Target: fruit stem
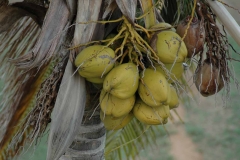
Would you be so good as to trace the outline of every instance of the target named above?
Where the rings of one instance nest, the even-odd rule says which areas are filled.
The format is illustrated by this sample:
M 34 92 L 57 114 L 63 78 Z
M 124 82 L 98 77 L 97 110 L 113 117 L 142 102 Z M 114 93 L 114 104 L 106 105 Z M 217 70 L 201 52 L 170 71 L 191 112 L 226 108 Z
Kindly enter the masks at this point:
M 153 0 L 140 0 L 141 6 L 144 14 L 146 14 L 145 18 L 144 16 L 145 24 L 145 28 L 147 28 L 147 29 L 151 27 L 156 24 L 156 19 L 154 7 Z

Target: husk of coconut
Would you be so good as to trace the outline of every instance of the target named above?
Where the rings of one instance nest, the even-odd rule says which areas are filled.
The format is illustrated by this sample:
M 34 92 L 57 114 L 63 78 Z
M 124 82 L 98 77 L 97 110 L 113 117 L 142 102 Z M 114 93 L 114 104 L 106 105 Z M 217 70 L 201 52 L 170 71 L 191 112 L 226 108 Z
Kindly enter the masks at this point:
M 195 71 L 194 80 L 194 82 L 198 90 L 201 94 L 202 96 L 207 97 L 212 95 L 220 91 L 224 86 L 224 82 L 223 78 L 225 77 L 220 65 L 220 63 L 218 63 L 218 61 L 217 57 L 213 56 L 212 57 L 205 59 L 201 65 L 200 63 Z
M 178 24 L 177 28 L 176 33 L 180 35 L 180 37 L 184 37 L 186 31 L 187 29 L 187 33 L 184 39 L 184 41 L 188 51 L 188 53 L 187 57 L 190 58 L 194 56 L 198 53 L 203 51 L 205 40 L 205 31 L 204 26 L 203 26 L 201 21 L 197 18 L 195 16 L 190 24 L 189 28 L 188 29 L 188 24 L 190 20 L 190 18 L 192 17 L 188 16 Z

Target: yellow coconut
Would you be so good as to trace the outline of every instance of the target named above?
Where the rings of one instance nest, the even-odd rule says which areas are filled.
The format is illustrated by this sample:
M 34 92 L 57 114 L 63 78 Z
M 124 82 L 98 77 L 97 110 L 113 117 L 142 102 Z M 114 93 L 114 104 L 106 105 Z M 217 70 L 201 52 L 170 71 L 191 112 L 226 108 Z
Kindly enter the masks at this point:
M 132 119 L 133 118 L 133 114 L 130 112 L 129 114 L 119 117 L 114 117 L 109 115 L 105 115 L 103 111 L 100 111 L 100 118 L 104 124 L 104 125 L 107 130 L 118 130 L 122 128 L 128 124 Z
M 171 63 L 171 64 L 175 62 L 183 62 L 187 56 L 188 52 L 187 53 L 187 49 L 183 41 L 182 41 L 180 36 L 176 33 L 172 31 L 162 31 L 153 36 L 152 38 L 150 44 L 151 42 L 151 46 L 157 54 L 157 57 L 158 55 L 160 61 L 164 63 Z
M 114 96 L 109 93 L 102 90 L 100 96 L 100 106 L 102 111 L 107 115 L 111 115 L 115 117 L 120 117 L 129 113 L 132 109 L 134 105 L 135 101 L 135 95 L 134 95 L 130 97 L 125 99 L 121 99 Z
M 141 73 L 141 77 L 142 77 L 141 81 L 139 85 L 138 92 L 143 102 L 150 106 L 154 107 L 159 106 L 165 103 L 166 103 L 167 99 L 168 99 L 169 85 L 164 75 L 161 73 L 152 69 L 148 68 Z
M 104 80 L 105 76 L 103 78 L 99 77 L 86 78 L 87 81 L 97 84 L 102 84 Z
M 170 113 L 169 107 L 168 105 L 164 105 L 157 107 L 151 107 L 146 104 L 140 99 L 138 99 L 135 104 L 133 108 L 133 113 L 136 118 L 143 123 L 150 125 L 154 125 L 163 124 L 167 123 L 167 118 L 169 117 Z
M 115 54 L 113 50 L 111 48 L 100 45 L 93 45 L 82 50 L 77 56 L 75 60 L 75 66 L 79 68 L 78 71 L 81 76 L 87 78 L 91 78 L 102 77 L 102 75 L 105 75 L 113 68 L 114 64 L 114 60 Z
M 170 109 L 177 108 L 179 104 L 179 101 L 177 93 L 175 88 L 171 85 L 170 84 L 169 98 L 167 104 L 168 104 Z
M 139 76 L 138 69 L 136 65 L 132 63 L 124 63 L 126 64 L 121 64 L 112 69 L 106 76 L 105 80 L 104 78 L 103 88 L 106 92 L 110 93 L 116 97 L 118 98 L 125 99 L 133 96 L 135 93 L 138 87 L 139 81 Z
M 158 65 L 156 66 L 156 70 L 160 72 L 165 75 L 165 76 L 169 83 L 173 83 L 175 81 L 180 79 L 181 78 L 184 71 L 184 69 L 182 63 L 177 63 L 173 64 L 165 64 L 165 69 L 166 67 L 167 72 L 164 71 L 162 67 L 163 66 Z

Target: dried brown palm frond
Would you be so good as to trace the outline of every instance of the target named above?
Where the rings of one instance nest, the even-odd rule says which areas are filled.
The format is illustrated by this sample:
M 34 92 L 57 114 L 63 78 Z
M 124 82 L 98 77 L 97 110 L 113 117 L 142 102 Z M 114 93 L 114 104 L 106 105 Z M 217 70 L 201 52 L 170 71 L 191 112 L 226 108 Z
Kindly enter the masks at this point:
M 52 4 L 46 16 L 44 24 L 41 31 L 35 22 L 29 18 L 23 18 L 13 26 L 9 25 L 12 29 L 6 33 L 1 34 L 1 58 L 3 66 L 1 71 L 5 81 L 1 106 L 0 121 L 1 126 L 0 137 L 0 151 L 1 155 L 0 159 L 4 159 L 12 157 L 16 155 L 21 147 L 27 142 L 32 142 L 42 134 L 50 121 L 49 118 L 54 105 L 58 89 L 66 63 L 66 52 L 62 52 L 66 33 L 64 30 L 70 20 L 68 16 L 69 12 L 63 0 Z M 64 9 L 65 6 L 65 14 L 62 16 Z M 58 7 L 53 7 L 54 5 Z
M 39 34 L 39 30 L 36 24 L 32 20 L 28 18 L 24 18 L 17 23 L 13 27 L 13 29 L 1 35 L 1 58 L 2 62 L 1 72 L 3 76 L 4 83 L 4 87 L 2 91 L 1 111 L 0 120 L 0 136 L 1 154 L 2 156 L 4 151 L 5 153 L 11 138 L 13 137 L 16 132 L 22 117 L 26 112 L 27 109 L 31 103 L 32 97 L 36 92 L 36 86 L 31 92 L 25 101 L 25 102 L 21 101 L 22 98 L 29 92 L 30 92 L 31 86 L 25 85 L 27 84 L 23 82 L 29 82 L 29 84 L 39 77 L 38 76 L 30 77 L 30 74 L 35 74 L 31 73 L 24 73 L 21 71 L 11 63 L 9 62 L 9 58 L 14 58 L 22 55 L 26 53 L 29 49 L 33 47 Z M 21 108 L 18 106 L 22 102 Z
M 30 51 L 36 41 L 39 34 L 39 29 L 35 23 L 29 18 L 25 18 L 16 23 L 12 30 L 1 36 L 3 44 L 1 45 L 2 49 L 1 54 L 3 67 L 0 69 L 3 74 L 4 86 L 2 92 L 1 111 L 0 115 L 1 131 L 1 144 L 1 158 L 14 156 L 25 142 L 34 139 L 36 135 L 39 136 L 44 130 L 49 122 L 47 118 L 50 117 L 48 109 L 50 109 L 54 104 L 44 105 L 50 102 L 46 100 L 54 100 L 56 94 L 57 84 L 61 78 L 61 72 L 57 73 L 58 75 L 53 78 L 49 76 L 54 66 L 53 66 L 60 57 L 55 57 L 50 65 L 45 65 L 39 69 L 36 68 L 27 72 L 19 70 L 14 64 L 8 61 L 9 58 L 13 59 L 14 58 L 25 54 Z M 32 109 L 39 105 L 43 105 L 47 107 L 47 111 L 44 112 L 49 114 L 47 115 L 42 115 L 38 113 L 32 116 L 36 115 L 43 119 L 37 123 L 40 127 L 35 127 L 34 123 L 35 117 L 30 117 L 28 116 Z M 51 92 L 54 96 L 46 97 Z M 35 133 L 36 129 L 40 129 L 41 132 Z M 44 89 L 48 89 L 43 93 L 41 93 Z M 38 124 L 44 122 L 48 122 L 40 125 Z M 61 70 L 62 66 L 57 68 Z M 46 91 L 52 91 L 46 94 Z M 52 78 L 52 82 L 48 79 Z

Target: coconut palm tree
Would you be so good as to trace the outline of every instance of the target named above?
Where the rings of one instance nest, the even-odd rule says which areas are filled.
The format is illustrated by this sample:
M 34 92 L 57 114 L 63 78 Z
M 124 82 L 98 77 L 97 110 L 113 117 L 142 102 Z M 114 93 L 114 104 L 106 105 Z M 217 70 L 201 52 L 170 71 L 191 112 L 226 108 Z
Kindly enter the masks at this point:
M 83 48 L 92 41 L 99 43 L 111 33 L 115 32 L 124 23 L 128 23 L 130 27 L 137 26 L 142 32 L 159 22 L 163 21 L 175 25 L 182 19 L 188 15 L 197 14 L 196 8 L 201 4 L 208 7 L 208 12 L 212 8 L 217 13 L 220 3 L 207 0 L 186 0 L 181 1 L 171 0 L 167 1 L 159 0 L 65 0 L 50 1 L 46 0 L 0 0 L 0 36 L 1 40 L 0 51 L 1 71 L 3 82 L 3 88 L 1 92 L 0 133 L 0 160 L 11 159 L 33 145 L 37 144 L 45 132 L 49 133 L 47 160 L 92 159 L 111 159 L 118 156 L 120 160 L 122 155 L 135 157 L 139 149 L 154 142 L 158 128 L 145 125 L 134 119 L 123 129 L 119 131 L 106 131 L 104 126 L 99 117 L 100 110 L 98 106 L 99 88 L 93 85 L 77 74 L 77 68 L 73 65 L 76 57 Z M 230 22 L 219 14 L 219 18 L 224 24 L 228 23 L 227 28 L 235 39 L 239 43 L 239 29 L 232 18 Z M 223 37 L 215 37 L 226 45 L 228 41 L 222 41 Z M 204 19 L 207 23 L 214 19 Z M 148 129 L 148 135 L 144 134 Z M 137 38 L 133 36 L 138 44 Z M 228 78 L 224 77 L 227 83 Z

